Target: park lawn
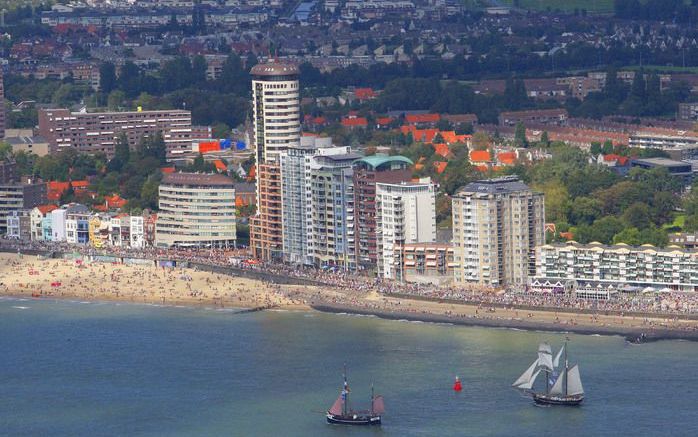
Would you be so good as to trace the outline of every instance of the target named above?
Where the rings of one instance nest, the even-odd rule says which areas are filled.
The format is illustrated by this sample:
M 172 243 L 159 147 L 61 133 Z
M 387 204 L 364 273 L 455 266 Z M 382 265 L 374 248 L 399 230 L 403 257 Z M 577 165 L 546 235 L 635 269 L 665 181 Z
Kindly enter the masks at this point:
M 543 11 L 549 9 L 553 11 L 558 10 L 571 12 L 576 9 L 580 10 L 585 9 L 591 13 L 613 13 L 613 0 L 519 0 L 518 4 L 520 8 L 526 9 Z M 502 0 L 501 3 L 508 6 L 513 6 L 515 0 Z

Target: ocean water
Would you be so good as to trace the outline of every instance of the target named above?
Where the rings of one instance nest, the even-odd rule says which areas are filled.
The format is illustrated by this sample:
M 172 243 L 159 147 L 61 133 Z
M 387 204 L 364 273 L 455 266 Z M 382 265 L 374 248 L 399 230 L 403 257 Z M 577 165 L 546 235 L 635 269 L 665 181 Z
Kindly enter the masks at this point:
M 675 341 L 630 346 L 620 337 L 570 335 L 570 359 L 579 362 L 587 399 L 580 408 L 537 407 L 509 387 L 535 358 L 538 342 L 548 340 L 557 349 L 566 335 L 383 320 L 371 317 L 282 311 L 240 314 L 209 309 L 60 301 L 0 299 L 0 436 L 364 436 L 694 436 L 698 435 L 698 343 Z M 367 406 L 372 382 L 385 399 L 387 412 L 381 429 L 349 428 L 327 425 L 322 412 L 332 404 L 341 385 L 342 365 L 347 362 L 352 401 Z M 456 375 L 463 381 L 463 391 L 455 394 L 450 388 Z

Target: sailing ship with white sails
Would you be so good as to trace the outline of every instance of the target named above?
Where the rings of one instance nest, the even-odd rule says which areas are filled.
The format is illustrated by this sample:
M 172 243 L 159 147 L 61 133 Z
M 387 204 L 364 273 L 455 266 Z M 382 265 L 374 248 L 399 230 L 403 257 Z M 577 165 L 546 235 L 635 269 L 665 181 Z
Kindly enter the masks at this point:
M 580 404 L 584 399 L 584 390 L 582 384 L 578 365 L 569 366 L 566 341 L 553 359 L 552 350 L 548 343 L 540 343 L 538 350 L 538 359 L 532 363 L 529 367 L 511 386 L 531 396 L 535 403 L 547 405 L 562 405 L 575 406 Z M 542 373 L 544 377 L 544 391 L 534 391 L 534 384 Z M 562 364 L 560 358 L 564 358 Z

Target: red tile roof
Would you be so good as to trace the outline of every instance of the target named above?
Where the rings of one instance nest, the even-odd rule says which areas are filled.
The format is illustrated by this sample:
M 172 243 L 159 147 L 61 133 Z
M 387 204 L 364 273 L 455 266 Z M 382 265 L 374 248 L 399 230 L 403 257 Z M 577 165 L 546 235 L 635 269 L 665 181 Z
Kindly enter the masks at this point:
M 162 168 L 161 169 L 162 173 L 166 174 L 170 174 L 175 172 L 175 167 L 164 167 Z
M 394 120 L 394 118 L 390 117 L 380 117 L 376 119 L 377 124 L 381 126 L 383 126 L 391 124 Z
M 214 165 L 218 171 L 227 171 L 227 166 L 220 160 L 216 160 L 212 163 L 214 163 Z
M 447 162 L 437 161 L 438 162 L 434 162 L 434 165 L 438 174 L 442 174 L 445 170 L 448 164 Z
M 356 88 L 354 92 L 355 97 L 359 100 L 367 100 L 372 99 L 376 97 L 376 94 L 372 88 Z
M 489 151 L 485 150 L 476 150 L 471 152 L 470 153 L 470 158 L 471 162 L 489 162 L 490 160 L 490 155 Z
M 500 152 L 497 156 L 498 161 L 503 164 L 509 165 L 513 165 L 516 161 L 517 157 L 515 152 Z
M 367 119 L 364 117 L 352 117 L 348 118 L 343 118 L 341 122 L 342 126 L 347 127 L 365 127 L 369 124 L 368 123 Z
M 440 144 L 433 144 L 434 149 L 436 154 L 437 154 L 445 158 L 447 158 L 450 154 L 450 150 L 447 144 L 443 143 L 438 143 Z
M 45 205 L 41 205 L 37 206 L 37 209 L 44 215 L 58 208 L 57 205 L 52 204 L 49 204 Z

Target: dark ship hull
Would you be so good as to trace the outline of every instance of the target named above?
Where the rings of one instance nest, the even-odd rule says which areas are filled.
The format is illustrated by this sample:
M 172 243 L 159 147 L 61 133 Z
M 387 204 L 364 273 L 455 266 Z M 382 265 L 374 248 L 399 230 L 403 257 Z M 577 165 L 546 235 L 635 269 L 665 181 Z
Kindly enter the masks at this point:
M 351 415 L 347 416 L 335 415 L 329 413 L 326 415 L 328 424 L 349 425 L 368 426 L 381 424 L 381 416 Z
M 533 393 L 532 395 L 533 399 L 536 404 L 545 405 L 577 406 L 581 404 L 584 399 L 584 395 L 564 396 L 558 396 L 545 394 L 541 394 Z

